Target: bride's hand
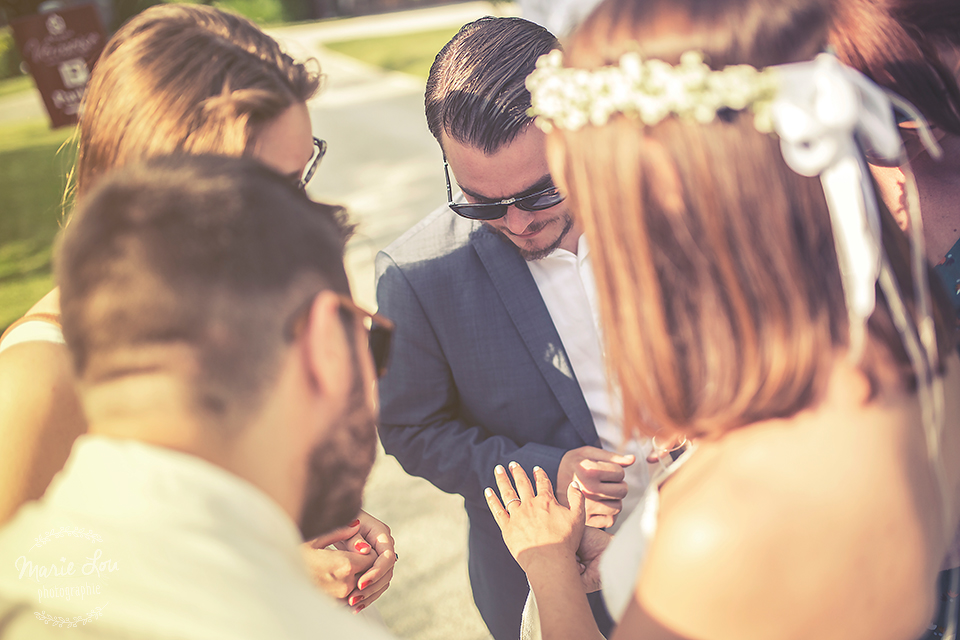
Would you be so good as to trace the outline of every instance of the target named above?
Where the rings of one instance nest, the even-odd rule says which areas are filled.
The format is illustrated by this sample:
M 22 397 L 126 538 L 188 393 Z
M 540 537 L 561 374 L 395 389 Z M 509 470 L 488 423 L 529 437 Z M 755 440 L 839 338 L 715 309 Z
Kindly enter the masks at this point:
M 495 468 L 496 481 L 503 504 L 492 489 L 488 488 L 484 492 L 488 505 L 502 533 L 506 546 L 527 574 L 538 558 L 554 561 L 564 558 L 577 562 L 576 554 L 582 538 L 585 525 L 584 497 L 578 484 L 574 481 L 567 488 L 568 508 L 559 504 L 554 494 L 552 485 L 545 471 L 538 467 L 534 467 L 533 473 L 536 484 L 536 494 L 526 473 L 519 464 L 512 462 L 509 467 L 513 478 L 513 484 L 503 467 L 499 465 Z

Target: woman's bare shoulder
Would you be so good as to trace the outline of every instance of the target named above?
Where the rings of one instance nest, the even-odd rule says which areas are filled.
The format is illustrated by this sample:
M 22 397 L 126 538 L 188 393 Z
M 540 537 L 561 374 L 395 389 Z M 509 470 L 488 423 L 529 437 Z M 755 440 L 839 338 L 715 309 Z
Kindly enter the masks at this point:
M 772 499 L 779 481 L 728 471 L 726 460 L 704 460 L 699 469 L 691 468 L 691 476 L 676 475 L 674 479 L 687 481 L 664 489 L 661 511 L 656 534 L 639 577 L 637 597 L 642 608 L 684 637 L 734 638 L 776 637 L 753 632 L 782 622 L 781 604 L 785 599 L 797 603 L 794 581 L 807 582 L 807 578 L 795 574 L 799 564 L 793 553 L 785 557 L 784 549 L 794 547 L 800 534 L 796 527 L 796 512 L 810 510 L 788 487 L 781 487 L 786 494 L 779 500 Z
M 0 523 L 10 516 L 23 502 L 40 496 L 53 476 L 63 465 L 76 438 L 86 430 L 86 423 L 77 395 L 68 350 L 63 344 L 36 341 L 16 344 L 0 353 L 0 439 L 5 445 L 0 451 L 0 485 L 6 488 L 0 498 Z
M 703 443 L 690 460 L 663 488 L 657 532 L 638 580 L 640 606 L 685 636 L 718 638 L 841 637 L 864 635 L 868 607 L 891 608 L 889 617 L 873 616 L 878 624 L 909 630 L 927 618 L 926 588 L 930 527 L 917 518 L 917 487 L 906 477 L 910 459 L 923 457 L 922 433 L 916 430 L 916 403 L 900 398 L 869 402 L 869 385 L 840 377 L 838 392 L 819 406 L 786 419 L 750 426 L 712 442 Z M 915 451 L 903 452 L 903 433 L 912 429 Z M 888 637 L 888 628 L 876 637 Z M 784 629 L 798 631 L 784 636 Z
M 13 396 L 6 391 L 13 387 L 26 389 L 35 387 L 49 392 L 62 383 L 74 384 L 74 377 L 68 349 L 65 345 L 49 341 L 38 340 L 14 344 L 0 353 L 0 387 L 5 391 L 1 394 L 13 399 Z

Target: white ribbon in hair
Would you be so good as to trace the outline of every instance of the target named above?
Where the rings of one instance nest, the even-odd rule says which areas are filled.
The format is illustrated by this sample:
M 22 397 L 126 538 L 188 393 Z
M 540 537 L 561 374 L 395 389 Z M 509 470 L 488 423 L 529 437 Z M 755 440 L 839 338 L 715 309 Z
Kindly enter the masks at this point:
M 873 183 L 858 143 L 877 157 L 898 165 L 906 163 L 890 100 L 880 88 L 858 72 L 839 63 L 832 55 L 821 54 L 814 61 L 777 67 L 781 85 L 771 108 L 774 127 L 780 138 L 783 157 L 791 169 L 804 176 L 820 175 L 830 215 L 850 325 L 850 353 L 858 359 L 865 343 L 867 321 L 875 306 L 875 290 L 878 279 L 917 377 L 928 456 L 939 485 L 945 514 L 949 512 L 947 482 L 939 447 L 943 421 L 943 382 L 937 371 L 938 352 L 927 292 L 922 232 L 919 210 L 909 211 L 914 222 L 911 239 L 915 261 L 914 280 L 921 320 L 914 326 L 882 248 L 879 215 Z
M 829 209 L 850 323 L 852 352 L 858 353 L 863 344 L 864 324 L 875 308 L 875 288 L 881 265 L 880 224 L 877 205 L 869 171 L 856 144 L 857 139 L 875 155 L 891 160 L 899 159 L 901 143 L 890 102 L 883 91 L 858 72 L 841 64 L 831 54 L 821 54 L 814 61 L 777 66 L 781 87 L 772 105 L 772 117 L 775 129 L 780 138 L 783 157 L 792 170 L 804 176 L 820 176 Z

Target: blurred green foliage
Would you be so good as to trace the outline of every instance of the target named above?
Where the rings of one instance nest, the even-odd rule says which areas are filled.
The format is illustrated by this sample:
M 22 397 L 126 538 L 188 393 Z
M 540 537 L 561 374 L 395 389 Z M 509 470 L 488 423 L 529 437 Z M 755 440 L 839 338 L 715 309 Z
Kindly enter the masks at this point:
M 14 77 L 0 80 L 0 97 L 24 92 L 35 89 L 35 84 L 31 76 L 22 75 Z
M 211 4 L 217 7 L 243 15 L 259 25 L 272 25 L 285 22 L 302 20 L 306 19 L 308 8 L 304 2 L 296 0 L 217 0 Z
M 0 125 L 0 215 L 0 330 L 9 325 L 52 288 L 51 259 L 53 241 L 63 222 L 63 198 L 68 172 L 75 159 L 75 149 L 72 139 L 74 128 L 50 129 L 46 118 Z
M 20 68 L 21 59 L 12 35 L 12 30 L 8 27 L 2 27 L 0 30 L 0 79 L 8 78 L 22 75 Z

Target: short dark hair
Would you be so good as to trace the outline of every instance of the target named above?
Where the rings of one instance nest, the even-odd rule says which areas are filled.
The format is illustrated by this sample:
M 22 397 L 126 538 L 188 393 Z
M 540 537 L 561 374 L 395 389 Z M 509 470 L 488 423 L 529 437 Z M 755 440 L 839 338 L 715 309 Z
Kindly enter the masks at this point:
M 155 365 L 154 359 L 176 348 L 196 361 L 190 383 L 198 407 L 221 417 L 252 406 L 275 374 L 284 343 L 283 324 L 307 298 L 325 288 L 348 294 L 349 288 L 343 265 L 344 246 L 350 232 L 342 208 L 312 202 L 283 176 L 250 159 L 181 155 L 162 157 L 129 166 L 105 177 L 83 200 L 64 233 L 57 253 L 56 276 L 60 287 L 63 331 L 81 381 L 93 384 Z
M 956 0 L 889 0 L 883 3 L 872 0 L 840 0 L 835 5 L 836 14 L 830 40 L 841 60 L 865 74 L 878 84 L 894 91 L 913 103 L 932 124 L 955 135 L 960 135 L 960 87 L 952 70 L 944 64 L 936 48 L 939 43 L 960 48 L 960 3 Z
M 508 17 L 503 18 L 485 17 L 465 25 L 438 53 L 429 73 L 425 94 L 425 111 L 429 129 L 439 143 L 443 132 L 459 142 L 481 149 L 489 155 L 515 139 L 533 120 L 527 113 L 530 106 L 530 95 L 525 85 L 526 77 L 534 70 L 537 58 L 560 45 L 556 37 L 539 25 L 520 18 Z

